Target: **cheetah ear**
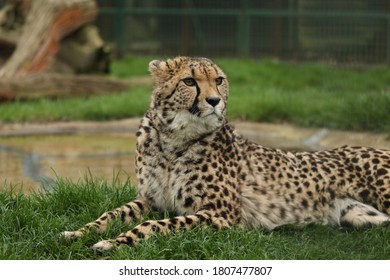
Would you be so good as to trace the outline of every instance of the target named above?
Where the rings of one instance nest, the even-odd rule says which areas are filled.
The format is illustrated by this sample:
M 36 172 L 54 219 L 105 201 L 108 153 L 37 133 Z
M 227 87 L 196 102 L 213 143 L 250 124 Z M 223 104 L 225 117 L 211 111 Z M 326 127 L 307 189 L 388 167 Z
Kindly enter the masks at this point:
M 149 72 L 154 76 L 158 75 L 160 74 L 162 70 L 161 67 L 162 61 L 158 60 L 153 60 L 149 62 Z

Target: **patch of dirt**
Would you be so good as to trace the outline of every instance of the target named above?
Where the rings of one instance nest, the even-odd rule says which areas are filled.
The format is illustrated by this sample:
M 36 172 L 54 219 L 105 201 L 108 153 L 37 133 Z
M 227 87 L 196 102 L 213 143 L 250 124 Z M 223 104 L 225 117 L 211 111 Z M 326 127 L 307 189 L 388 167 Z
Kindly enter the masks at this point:
M 346 145 L 353 146 L 362 146 L 386 149 L 390 149 L 390 142 L 387 134 L 381 133 L 359 132 L 332 130 L 321 128 L 304 128 L 289 124 L 275 124 L 263 123 L 241 122 L 232 122 L 243 135 L 262 145 L 267 146 L 291 149 L 298 148 L 296 149 L 305 150 L 330 149 Z

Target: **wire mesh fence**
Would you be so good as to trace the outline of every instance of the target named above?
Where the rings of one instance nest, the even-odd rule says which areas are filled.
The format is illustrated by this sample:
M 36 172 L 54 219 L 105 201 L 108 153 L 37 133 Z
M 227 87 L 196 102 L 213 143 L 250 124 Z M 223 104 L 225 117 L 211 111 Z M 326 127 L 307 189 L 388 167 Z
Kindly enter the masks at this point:
M 104 39 L 112 45 L 115 52 L 118 56 L 129 54 L 185 55 L 216 56 L 256 57 L 262 58 L 268 57 L 292 60 L 317 60 L 344 63 L 390 63 L 390 0 L 217 0 L 96 0 L 99 6 L 99 15 L 96 22 Z M 0 7 L 8 1 L 0 0 Z
M 130 53 L 137 54 L 224 56 L 255 57 L 272 57 L 293 60 L 324 60 L 353 63 L 390 63 L 390 1 L 384 0 L 206 0 L 98 0 L 100 12 L 97 23 L 104 38 L 113 45 L 119 55 Z

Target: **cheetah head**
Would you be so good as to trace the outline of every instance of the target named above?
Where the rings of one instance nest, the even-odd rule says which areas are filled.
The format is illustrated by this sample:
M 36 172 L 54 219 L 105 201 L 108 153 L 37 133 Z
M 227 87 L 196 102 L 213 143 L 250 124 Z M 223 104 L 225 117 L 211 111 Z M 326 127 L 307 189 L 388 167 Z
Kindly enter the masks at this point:
M 151 105 L 151 109 L 156 115 L 160 123 L 160 127 L 172 133 L 176 132 L 189 138 L 194 138 L 211 132 L 219 128 L 225 123 L 226 113 L 226 105 L 228 94 L 228 82 L 225 74 L 217 65 L 207 58 L 176 57 L 165 61 L 154 60 L 149 63 L 149 68 L 155 85 L 152 96 Z

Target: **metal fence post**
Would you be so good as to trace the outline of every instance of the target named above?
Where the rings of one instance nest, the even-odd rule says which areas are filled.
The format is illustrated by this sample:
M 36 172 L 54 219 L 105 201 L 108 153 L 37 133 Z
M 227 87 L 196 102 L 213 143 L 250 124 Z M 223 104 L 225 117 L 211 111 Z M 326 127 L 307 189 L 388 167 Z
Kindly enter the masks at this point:
M 126 19 L 125 21 L 126 17 L 125 11 L 126 5 L 125 0 L 116 0 L 116 8 L 114 20 L 114 26 L 115 26 L 114 30 L 114 34 L 117 52 L 117 56 L 121 57 L 125 54 L 126 42 L 125 37 L 126 39 L 125 31 L 126 23 L 125 25 Z
M 202 52 L 205 52 L 207 48 L 206 47 L 207 41 L 203 35 L 202 26 L 199 19 L 199 15 L 197 14 L 192 14 L 190 17 L 192 26 L 193 26 L 196 38 L 199 43 L 199 47 Z M 186 0 L 188 6 L 187 7 L 191 9 L 195 9 L 195 4 L 194 6 L 193 0 Z
M 237 48 L 239 56 L 244 57 L 246 57 L 250 55 L 250 16 L 248 13 L 249 5 L 249 1 L 247 0 L 243 0 L 242 3 L 240 10 L 240 14 L 238 15 L 237 24 L 238 24 L 237 31 Z
M 387 40 L 386 44 L 387 42 L 386 55 L 386 60 L 387 64 L 389 64 L 390 66 L 390 14 L 387 18 Z

